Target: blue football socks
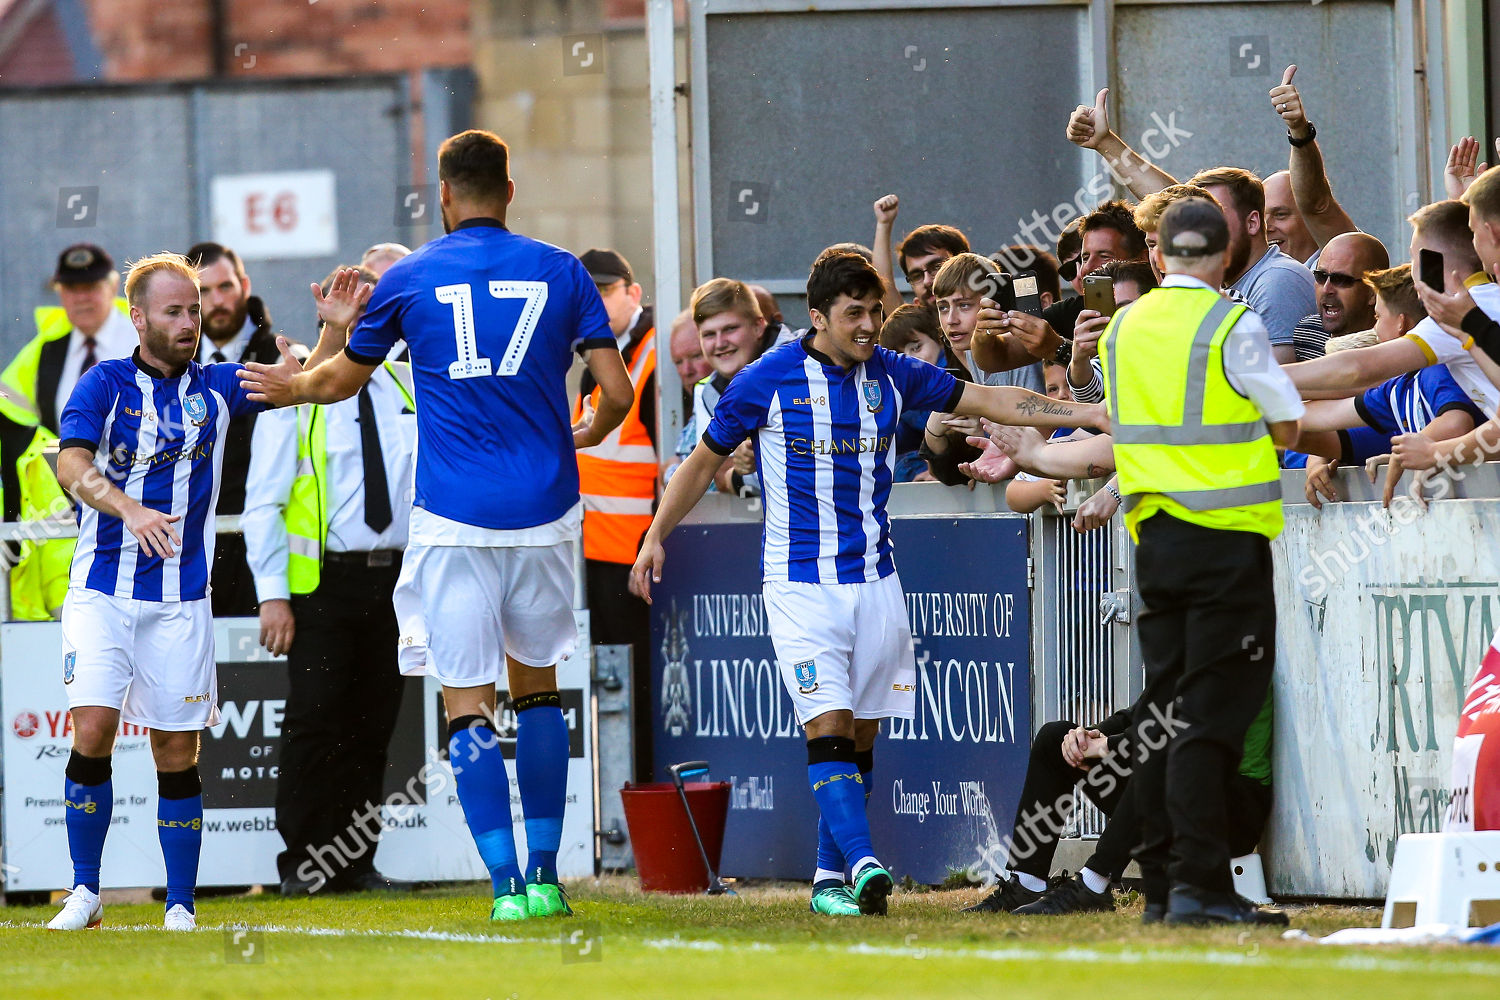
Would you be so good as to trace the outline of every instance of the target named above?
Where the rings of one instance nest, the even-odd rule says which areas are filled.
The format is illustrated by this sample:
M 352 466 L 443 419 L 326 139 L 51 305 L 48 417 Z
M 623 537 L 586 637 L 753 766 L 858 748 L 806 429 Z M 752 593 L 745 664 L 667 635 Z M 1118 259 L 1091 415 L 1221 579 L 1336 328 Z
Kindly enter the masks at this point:
M 566 802 L 569 759 L 569 735 L 558 691 L 547 691 L 521 697 L 514 702 L 518 728 L 516 759 L 516 775 L 523 810 L 528 851 L 526 878 L 532 883 L 557 883 L 556 868 Z
M 524 893 L 525 889 L 517 859 L 510 805 L 509 781 L 498 735 L 491 724 L 481 716 L 471 715 L 450 720 L 449 755 L 462 808 L 482 860 L 490 872 L 495 896 Z
M 195 912 L 194 898 L 201 851 L 203 810 L 200 775 L 197 766 L 175 772 L 158 772 L 158 832 L 166 869 L 166 910 L 181 903 L 189 912 Z
M 818 825 L 817 864 L 814 876 L 814 887 L 818 888 L 843 883 L 846 873 L 847 862 L 835 841 L 827 820 L 820 813 Z M 867 811 L 871 788 L 871 774 L 873 770 L 873 750 L 856 752 L 856 764 L 860 771 Z
M 808 741 L 809 779 L 822 819 L 826 822 L 833 841 L 841 855 L 851 865 L 857 867 L 874 858 L 865 806 L 865 787 L 857 764 L 854 740 L 843 737 L 820 737 Z
M 71 886 L 83 885 L 95 893 L 99 893 L 102 852 L 111 821 L 113 801 L 111 758 L 87 758 L 74 749 L 71 754 L 65 773 L 65 825 L 74 872 Z

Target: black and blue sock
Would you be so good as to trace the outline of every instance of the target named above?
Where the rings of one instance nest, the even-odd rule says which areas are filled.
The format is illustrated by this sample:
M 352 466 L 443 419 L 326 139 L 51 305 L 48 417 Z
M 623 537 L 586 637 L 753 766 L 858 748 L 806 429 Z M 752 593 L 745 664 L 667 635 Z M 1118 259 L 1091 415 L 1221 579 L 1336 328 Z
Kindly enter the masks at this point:
M 169 910 L 180 903 L 190 912 L 195 912 L 195 891 L 201 853 L 203 809 L 199 768 L 195 765 L 185 770 L 174 772 L 158 772 L 158 833 L 164 859 L 167 879 L 165 907 Z
M 524 893 L 524 886 L 517 860 L 511 811 L 509 782 L 498 734 L 488 720 L 478 714 L 451 719 L 449 726 L 449 756 L 462 809 L 479 853 L 491 876 L 495 896 Z
M 524 696 L 514 702 L 518 728 L 516 759 L 516 776 L 522 804 L 528 851 L 526 878 L 532 883 L 557 883 L 557 864 L 567 792 L 567 775 L 569 763 L 569 734 L 558 691 L 547 691 Z
M 111 821 L 113 802 L 111 757 L 91 758 L 73 750 L 65 769 L 65 824 L 73 867 L 72 886 L 83 885 L 95 893 L 99 893 L 102 852 Z

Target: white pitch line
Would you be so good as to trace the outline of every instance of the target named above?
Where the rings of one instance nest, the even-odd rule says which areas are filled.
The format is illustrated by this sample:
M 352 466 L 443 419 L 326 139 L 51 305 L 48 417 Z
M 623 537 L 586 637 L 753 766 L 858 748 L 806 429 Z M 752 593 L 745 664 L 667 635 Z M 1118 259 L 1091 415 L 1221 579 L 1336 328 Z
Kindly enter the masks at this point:
M 1285 965 L 1297 968 L 1398 973 L 1431 972 L 1434 960 L 1440 961 L 1441 971 L 1491 977 L 1500 976 L 1500 963 L 1452 962 L 1425 955 L 1416 960 L 1354 954 L 1315 959 L 1290 949 L 1252 952 L 1180 950 L 1153 948 L 1112 951 L 1072 946 L 1059 949 L 1048 948 L 958 949 L 937 947 L 885 946 L 861 943 L 850 945 L 811 945 L 814 950 L 867 957 L 967 959 L 994 962 L 1061 962 L 1073 964 L 1111 964 L 1140 965 L 1153 963 L 1255 968 Z M 558 946 L 558 938 L 514 937 L 434 930 L 363 930 L 275 925 L 204 925 L 199 931 L 241 931 L 314 937 L 406 939 L 447 943 Z M 806 945 L 789 946 L 763 942 L 729 942 L 675 937 L 642 939 L 636 943 L 651 949 L 709 952 L 730 951 L 780 952 L 806 950 Z M 160 927 L 149 925 L 108 925 L 98 930 L 121 932 L 161 931 Z M 42 928 L 38 925 L 0 921 L 0 929 Z

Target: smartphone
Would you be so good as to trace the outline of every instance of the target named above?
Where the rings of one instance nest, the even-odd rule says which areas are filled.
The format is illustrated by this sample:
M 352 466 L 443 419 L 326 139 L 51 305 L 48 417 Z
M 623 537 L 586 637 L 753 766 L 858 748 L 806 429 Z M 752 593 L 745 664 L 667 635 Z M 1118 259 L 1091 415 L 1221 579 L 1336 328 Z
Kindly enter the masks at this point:
M 1084 307 L 1106 316 L 1112 316 L 1117 308 L 1113 291 L 1113 279 L 1106 275 L 1090 275 L 1084 278 Z
M 1011 279 L 1014 296 L 1014 309 L 1040 318 L 1042 314 L 1038 282 L 1035 273 L 1030 271 L 1019 271 Z
M 1011 274 L 1001 271 L 983 274 L 976 279 L 971 278 L 971 286 L 985 298 L 991 299 L 1002 312 L 1018 308 L 1016 301 L 1016 292 Z
M 1419 252 L 1419 276 L 1422 282 L 1439 292 L 1444 292 L 1444 265 L 1442 253 L 1428 248 L 1421 248 Z

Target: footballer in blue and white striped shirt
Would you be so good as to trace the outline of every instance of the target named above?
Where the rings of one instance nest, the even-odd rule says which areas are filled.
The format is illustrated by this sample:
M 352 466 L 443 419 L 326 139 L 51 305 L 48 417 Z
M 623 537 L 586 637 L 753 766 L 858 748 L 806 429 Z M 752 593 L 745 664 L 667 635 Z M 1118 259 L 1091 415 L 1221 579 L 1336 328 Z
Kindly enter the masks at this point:
M 131 358 L 103 361 L 82 374 L 62 414 L 58 479 L 83 504 L 68 594 L 62 611 L 63 675 L 73 721 L 73 747 L 65 777 L 65 817 L 76 886 L 50 927 L 69 931 L 97 925 L 102 917 L 99 890 L 101 855 L 112 809 L 111 756 L 120 721 L 150 728 L 159 789 L 158 830 L 167 872 L 166 929 L 191 930 L 195 925 L 194 894 L 201 843 L 202 803 L 197 758 L 200 731 L 219 721 L 209 581 L 215 537 L 213 516 L 221 479 L 223 437 L 232 417 L 265 409 L 241 388 L 234 363 L 199 365 L 196 360 L 200 325 L 200 291 L 196 270 L 180 254 L 160 253 L 138 261 L 129 272 L 125 291 L 141 344 Z
M 893 557 L 886 506 L 894 477 L 893 437 L 902 411 L 909 408 L 982 416 L 998 423 L 1044 427 L 1108 426 L 1102 406 L 1059 401 L 1022 389 L 961 383 L 940 368 L 878 347 L 883 283 L 871 263 L 859 253 L 830 249 L 817 258 L 807 282 L 807 299 L 814 328 L 802 339 L 773 349 L 734 378 L 720 400 L 698 446 L 673 475 L 632 571 L 631 589 L 647 600 L 665 561 L 662 541 L 701 497 L 724 459 L 747 437 L 753 439 L 765 510 L 761 564 L 767 618 L 781 675 L 808 738 L 809 780 L 821 814 L 811 909 L 831 915 L 884 914 L 893 881 L 874 854 L 863 803 L 880 718 L 912 718 L 915 710 L 915 660 L 904 600 Z

